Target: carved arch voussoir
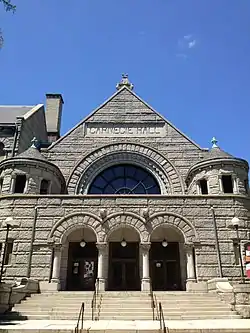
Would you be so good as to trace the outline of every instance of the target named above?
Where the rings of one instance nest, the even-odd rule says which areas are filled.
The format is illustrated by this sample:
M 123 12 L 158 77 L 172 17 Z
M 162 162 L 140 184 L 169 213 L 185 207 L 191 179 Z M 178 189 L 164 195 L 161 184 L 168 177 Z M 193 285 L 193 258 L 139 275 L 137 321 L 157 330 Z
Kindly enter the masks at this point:
M 186 243 L 190 243 L 199 242 L 199 240 L 198 235 L 195 228 L 191 222 L 189 220 L 182 216 L 176 213 L 170 212 L 160 212 L 154 214 L 150 216 L 149 220 L 152 230 L 151 235 L 155 229 L 160 226 L 168 225 L 175 228 L 180 231 L 183 236 Z M 147 240 L 150 241 L 150 239 Z
M 126 159 L 142 164 L 147 165 L 164 185 L 167 192 L 162 194 L 171 194 L 184 193 L 184 184 L 182 178 L 173 164 L 164 156 L 157 151 L 150 147 L 136 143 L 117 143 L 103 146 L 83 157 L 76 166 L 70 176 L 67 185 L 69 194 L 81 193 L 85 193 L 87 187 L 92 178 L 100 172 L 102 166 L 106 164 L 111 164 L 118 163 Z
M 95 233 L 97 242 L 102 240 L 103 236 L 101 220 L 99 217 L 92 213 L 88 212 L 75 212 L 64 217 L 59 220 L 52 228 L 49 234 L 48 241 L 53 240 L 57 244 L 62 244 L 65 242 L 68 235 L 75 230 L 85 227 L 91 229 Z
M 138 234 L 141 242 L 145 242 L 149 237 L 149 232 L 146 226 L 145 221 L 143 218 L 136 214 L 131 212 L 119 212 L 111 214 L 105 219 L 104 225 L 103 225 L 105 229 L 105 236 L 104 241 L 107 242 L 111 234 L 116 230 L 122 228 L 130 228 L 135 230 Z

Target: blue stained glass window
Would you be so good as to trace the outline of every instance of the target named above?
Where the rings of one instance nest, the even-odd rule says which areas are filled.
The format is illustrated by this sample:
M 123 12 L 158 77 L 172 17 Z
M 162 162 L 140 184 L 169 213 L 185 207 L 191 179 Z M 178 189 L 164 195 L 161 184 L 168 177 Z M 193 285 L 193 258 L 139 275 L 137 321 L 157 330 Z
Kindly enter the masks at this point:
M 124 164 L 113 166 L 108 168 L 103 171 L 95 178 L 90 186 L 88 193 L 91 194 L 160 194 L 160 188 L 157 182 L 153 176 L 146 170 L 134 165 Z

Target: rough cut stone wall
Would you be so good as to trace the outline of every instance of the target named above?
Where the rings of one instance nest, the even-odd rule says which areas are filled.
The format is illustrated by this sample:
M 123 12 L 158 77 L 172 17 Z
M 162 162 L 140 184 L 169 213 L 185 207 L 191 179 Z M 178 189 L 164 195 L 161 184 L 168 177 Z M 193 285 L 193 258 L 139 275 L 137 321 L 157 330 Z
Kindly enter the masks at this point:
M 190 166 L 199 161 L 206 152 L 190 141 L 181 133 L 164 120 L 128 90 L 123 89 L 93 115 L 86 119 L 85 123 L 78 126 L 48 150 L 48 159 L 59 166 L 67 181 L 73 169 L 81 160 L 83 156 L 99 148 L 112 143 L 132 143 L 144 145 L 155 149 L 161 153 L 175 165 L 180 173 L 184 178 Z
M 156 226 L 168 225 L 183 231 L 185 243 L 195 242 L 196 264 L 198 280 L 204 280 L 218 276 L 218 267 L 215 246 L 215 239 L 210 208 L 213 204 L 216 218 L 224 276 L 231 278 L 240 277 L 240 269 L 234 263 L 233 241 L 236 237 L 235 231 L 228 228 L 228 224 L 235 215 L 241 219 L 240 238 L 245 241 L 249 239 L 249 221 L 250 199 L 242 196 L 225 196 L 220 198 L 211 196 L 162 196 L 148 197 L 111 196 L 104 198 L 100 198 L 92 196 L 43 196 L 13 195 L 8 197 L 2 196 L 0 200 L 0 224 L 10 215 L 20 224 L 10 232 L 9 237 L 14 239 L 14 246 L 11 264 L 6 269 L 5 278 L 10 279 L 22 278 L 26 275 L 32 228 L 35 212 L 34 207 L 38 205 L 38 212 L 36 226 L 35 242 L 33 251 L 31 277 L 41 280 L 48 280 L 50 271 L 51 247 L 47 242 L 52 235 L 56 243 L 65 242 L 67 234 L 85 225 L 95 230 L 99 241 L 105 241 L 110 234 L 120 226 L 130 226 L 139 231 L 141 241 L 147 241 Z M 100 210 L 107 208 L 107 217 L 101 224 Z M 146 222 L 143 216 L 143 210 L 149 207 L 149 218 Z M 0 230 L 0 241 L 3 242 L 5 238 L 5 229 Z

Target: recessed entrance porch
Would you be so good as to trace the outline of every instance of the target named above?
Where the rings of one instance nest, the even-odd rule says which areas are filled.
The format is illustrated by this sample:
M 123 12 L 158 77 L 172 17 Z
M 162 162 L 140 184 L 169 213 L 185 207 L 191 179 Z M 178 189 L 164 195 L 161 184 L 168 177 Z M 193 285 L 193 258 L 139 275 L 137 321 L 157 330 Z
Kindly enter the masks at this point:
M 65 290 L 94 290 L 97 282 L 100 290 L 117 290 L 115 291 L 136 290 L 149 291 L 150 289 L 162 291 L 167 290 L 186 290 L 186 280 L 195 281 L 194 256 L 192 244 L 188 245 L 184 243 L 184 237 L 180 231 L 175 227 L 168 224 L 157 226 L 151 233 L 150 242 L 142 242 L 138 231 L 134 228 L 130 226 L 121 226 L 112 231 L 105 241 L 101 243 L 97 242 L 95 231 L 90 228 L 86 227 L 75 230 L 68 234 L 66 241 L 63 245 L 55 248 L 55 252 L 52 281 L 60 283 L 60 289 Z
M 108 244 L 109 248 L 109 257 L 108 264 L 109 262 L 108 277 L 108 290 L 140 290 L 140 284 L 139 261 L 139 241 L 140 239 L 138 233 L 134 229 L 130 228 L 122 228 L 117 230 L 116 230 L 110 235 Z
M 175 228 L 167 225 L 163 225 L 156 228 L 153 232 L 151 236 L 151 244 L 149 257 L 150 265 L 150 275 L 152 287 L 153 290 L 163 291 L 164 290 L 184 290 L 185 288 L 187 275 L 186 272 L 186 259 L 184 247 L 184 240 L 183 235 Z

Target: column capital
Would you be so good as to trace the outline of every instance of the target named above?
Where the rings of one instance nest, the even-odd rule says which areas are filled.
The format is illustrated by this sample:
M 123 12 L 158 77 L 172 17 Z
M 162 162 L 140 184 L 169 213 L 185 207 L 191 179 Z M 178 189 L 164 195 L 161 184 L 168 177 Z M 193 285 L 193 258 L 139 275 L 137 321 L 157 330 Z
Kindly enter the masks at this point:
M 104 243 L 96 243 L 96 246 L 99 251 L 105 251 L 107 248 L 108 243 L 106 243 L 102 242 Z
M 141 250 L 146 252 L 150 250 L 151 245 L 150 241 L 149 243 L 140 243 L 140 246 Z
M 187 252 L 191 252 L 193 249 L 194 248 L 194 244 L 192 243 L 184 243 L 184 250 Z
M 53 246 L 55 250 L 60 251 L 62 251 L 60 250 L 64 247 L 63 246 L 62 244 L 55 244 L 54 242 Z

